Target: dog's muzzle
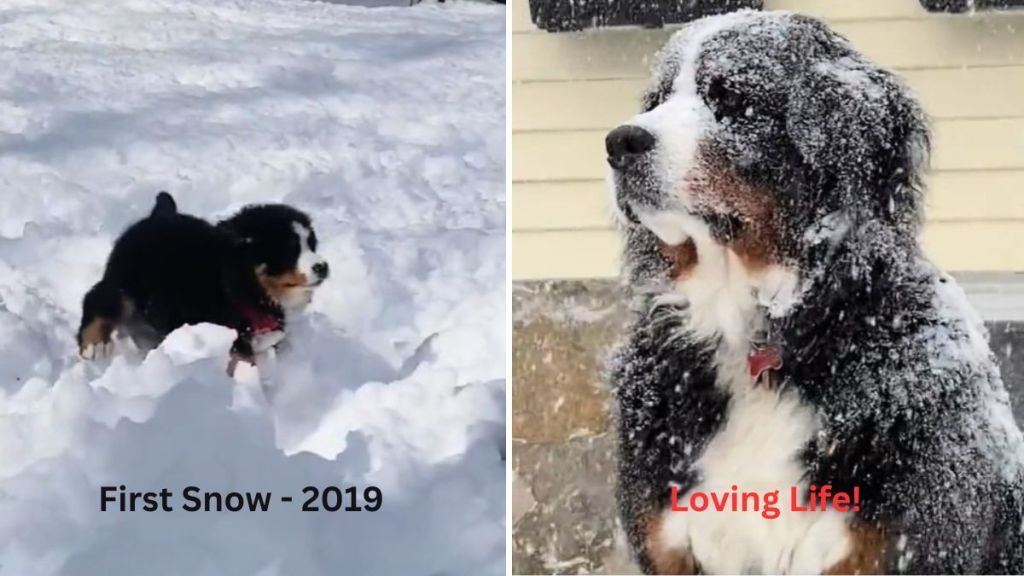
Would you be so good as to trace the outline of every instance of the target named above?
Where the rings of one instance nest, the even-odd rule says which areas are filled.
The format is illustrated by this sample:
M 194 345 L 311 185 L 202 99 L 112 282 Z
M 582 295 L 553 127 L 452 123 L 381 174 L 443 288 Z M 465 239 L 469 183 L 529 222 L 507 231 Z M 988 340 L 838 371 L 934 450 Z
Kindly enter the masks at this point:
M 318 262 L 311 267 L 312 272 L 313 272 L 317 279 L 315 284 L 318 285 L 324 280 L 328 278 L 329 274 L 329 265 L 325 262 Z
M 639 126 L 627 124 L 614 129 L 606 137 L 607 160 L 613 172 L 614 188 L 614 200 L 622 217 L 627 221 L 634 224 L 641 223 L 635 211 L 639 207 L 654 207 L 660 204 L 657 192 L 657 188 L 651 176 L 651 157 L 657 143 L 654 134 Z
M 647 154 L 653 150 L 656 142 L 654 135 L 639 126 L 629 125 L 622 125 L 613 130 L 607 135 L 605 140 L 608 164 L 615 170 L 623 172 L 635 164 Z

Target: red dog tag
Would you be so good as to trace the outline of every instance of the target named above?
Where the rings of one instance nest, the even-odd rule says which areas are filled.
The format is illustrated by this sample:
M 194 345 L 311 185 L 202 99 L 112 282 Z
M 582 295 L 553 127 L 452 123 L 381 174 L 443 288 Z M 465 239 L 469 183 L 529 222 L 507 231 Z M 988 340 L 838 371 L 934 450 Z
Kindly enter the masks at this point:
M 776 346 L 768 345 L 751 350 L 748 355 L 748 366 L 750 375 L 756 382 L 760 381 L 762 375 L 767 371 L 781 369 L 783 363 L 780 351 Z

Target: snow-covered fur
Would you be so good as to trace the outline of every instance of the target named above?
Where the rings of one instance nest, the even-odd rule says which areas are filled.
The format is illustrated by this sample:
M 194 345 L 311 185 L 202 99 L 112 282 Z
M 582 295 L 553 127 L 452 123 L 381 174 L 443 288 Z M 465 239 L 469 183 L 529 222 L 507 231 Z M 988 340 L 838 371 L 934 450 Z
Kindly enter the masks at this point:
M 697 21 L 676 35 L 663 50 L 653 87 L 645 94 L 643 112 L 607 136 L 613 193 L 625 237 L 624 268 L 634 312 L 633 326 L 609 366 L 619 408 L 619 502 L 623 523 L 640 564 L 647 572 L 908 573 L 1024 572 L 1024 446 L 982 324 L 953 280 L 926 260 L 917 241 L 922 211 L 922 174 L 927 158 L 929 132 L 920 106 L 896 77 L 864 59 L 847 41 L 814 19 L 787 13 L 741 12 Z M 780 491 L 781 516 L 770 520 L 755 512 L 669 512 L 673 485 L 684 503 L 692 491 Z M 811 484 L 860 495 L 859 511 L 792 512 L 787 498 L 792 485 L 804 499 Z M 756 385 L 747 372 L 747 354 L 763 338 L 782 351 L 774 386 Z

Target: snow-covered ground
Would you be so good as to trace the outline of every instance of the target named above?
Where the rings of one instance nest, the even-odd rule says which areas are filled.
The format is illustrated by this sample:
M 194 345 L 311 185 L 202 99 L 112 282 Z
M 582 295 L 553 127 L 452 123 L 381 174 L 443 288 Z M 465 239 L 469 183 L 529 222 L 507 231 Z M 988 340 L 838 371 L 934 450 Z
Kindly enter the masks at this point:
M 504 270 L 504 7 L 472 2 L 372 8 L 295 0 L 7 0 L 0 9 L 0 575 L 145 575 L 494 574 L 504 571 Z M 305 317 L 291 326 L 290 348 L 265 364 L 261 383 L 235 384 L 223 373 L 232 332 L 210 325 L 182 328 L 145 358 L 124 349 L 110 362 L 85 363 L 77 358 L 74 340 L 83 293 L 99 278 L 112 242 L 125 226 L 148 212 L 158 189 L 170 190 L 182 210 L 215 219 L 256 201 L 286 201 L 312 214 L 332 275 Z M 384 506 L 377 512 L 299 512 L 303 486 L 380 487 Z M 217 491 L 271 491 L 269 512 L 181 512 L 180 490 L 190 485 Z M 130 490 L 172 489 L 175 512 L 99 512 L 102 485 L 125 485 Z

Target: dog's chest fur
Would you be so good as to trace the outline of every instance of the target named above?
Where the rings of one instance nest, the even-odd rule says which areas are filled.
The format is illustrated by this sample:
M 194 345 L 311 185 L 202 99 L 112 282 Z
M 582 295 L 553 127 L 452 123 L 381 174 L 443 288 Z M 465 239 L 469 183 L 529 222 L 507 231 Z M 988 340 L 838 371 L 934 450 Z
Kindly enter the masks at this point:
M 690 552 L 704 571 L 719 573 L 766 572 L 777 573 L 819 573 L 840 561 L 850 548 L 847 533 L 848 517 L 836 512 L 794 512 L 790 510 L 792 486 L 804 497 L 808 483 L 800 453 L 818 430 L 817 414 L 793 389 L 775 390 L 755 385 L 748 371 L 747 358 L 753 336 L 762 323 L 763 305 L 772 306 L 780 302 L 758 302 L 758 294 L 770 294 L 773 299 L 784 298 L 796 283 L 778 271 L 751 277 L 728 250 L 702 242 L 700 262 L 687 279 L 677 285 L 677 294 L 689 304 L 686 314 L 687 337 L 720 342 L 714 356 L 717 385 L 731 395 L 722 425 L 694 461 L 697 482 L 679 501 L 685 504 L 693 491 L 717 494 L 755 492 L 763 506 L 764 494 L 778 490 L 779 517 L 767 520 L 757 511 L 665 511 L 657 537 L 664 548 Z

